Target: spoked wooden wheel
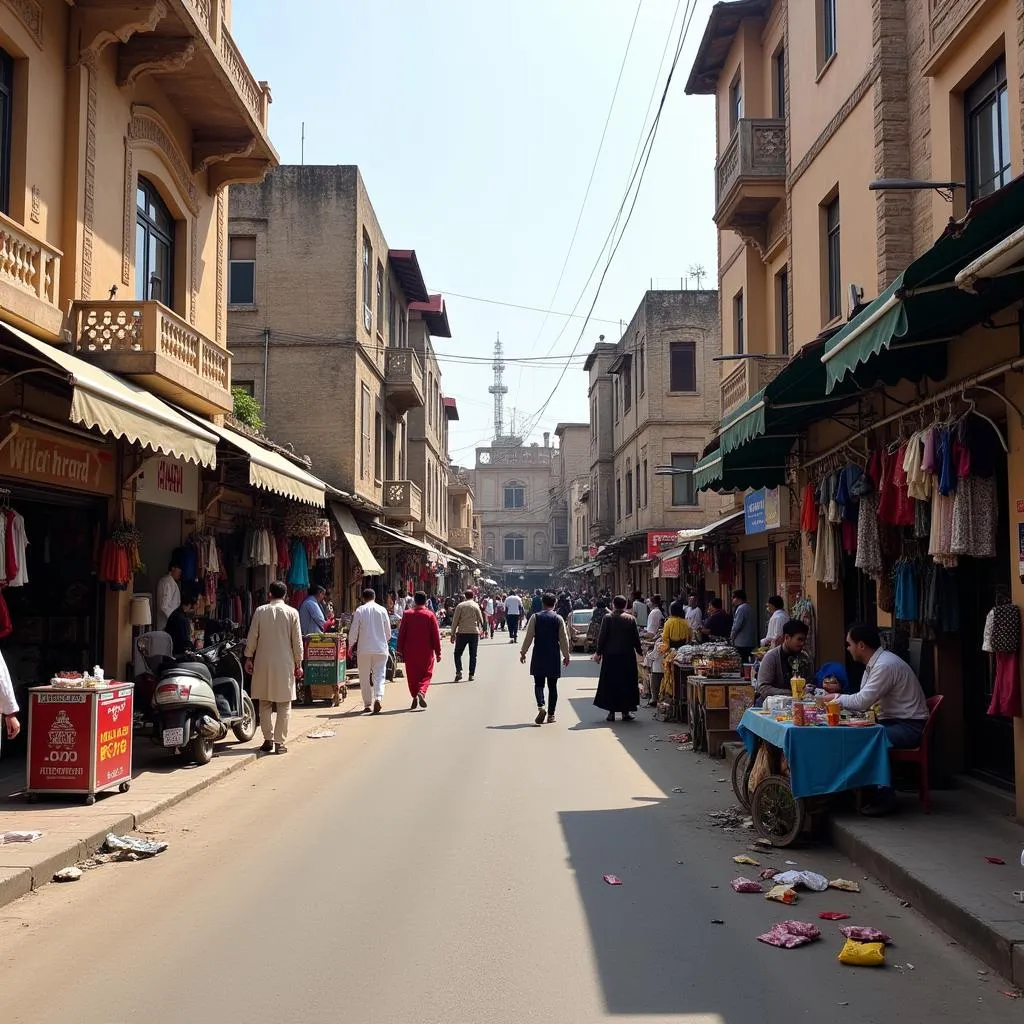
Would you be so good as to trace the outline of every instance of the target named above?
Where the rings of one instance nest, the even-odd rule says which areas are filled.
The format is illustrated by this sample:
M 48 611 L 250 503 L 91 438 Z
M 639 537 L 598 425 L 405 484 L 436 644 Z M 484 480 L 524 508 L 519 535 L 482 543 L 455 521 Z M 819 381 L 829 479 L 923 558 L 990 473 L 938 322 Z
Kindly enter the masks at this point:
M 786 847 L 794 843 L 803 830 L 806 818 L 806 810 L 803 800 L 794 797 L 789 781 L 784 777 L 772 775 L 765 778 L 759 783 L 752 796 L 750 809 L 754 825 L 760 836 L 771 842 L 773 846 Z
M 731 779 L 732 785 L 736 798 L 744 809 L 749 811 L 751 803 L 750 797 L 747 787 L 747 776 L 751 764 L 748 752 L 745 748 L 736 758 L 733 763 Z

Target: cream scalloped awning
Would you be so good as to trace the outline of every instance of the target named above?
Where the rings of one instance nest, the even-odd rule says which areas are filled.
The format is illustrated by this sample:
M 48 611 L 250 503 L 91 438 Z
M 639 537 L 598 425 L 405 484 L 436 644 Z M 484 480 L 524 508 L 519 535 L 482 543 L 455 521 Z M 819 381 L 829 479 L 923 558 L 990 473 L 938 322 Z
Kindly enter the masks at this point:
M 364 573 L 368 576 L 384 575 L 384 570 L 374 556 L 365 540 L 353 515 L 347 507 L 337 502 L 331 501 L 329 505 L 331 511 Z
M 70 420 L 88 428 L 93 428 L 162 453 L 204 466 L 215 467 L 217 438 L 212 425 L 191 420 L 146 390 L 47 343 L 38 340 L 6 323 L 2 323 L 3 330 L 64 373 L 72 390 Z

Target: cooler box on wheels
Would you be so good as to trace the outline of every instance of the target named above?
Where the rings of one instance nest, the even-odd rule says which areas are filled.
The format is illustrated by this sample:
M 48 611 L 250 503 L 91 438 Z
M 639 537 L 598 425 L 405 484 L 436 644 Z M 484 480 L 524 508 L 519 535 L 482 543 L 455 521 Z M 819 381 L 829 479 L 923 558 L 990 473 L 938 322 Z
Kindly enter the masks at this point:
M 341 634 L 310 634 L 304 638 L 303 680 L 300 688 L 303 702 L 308 705 L 315 700 L 326 700 L 337 707 L 347 695 L 346 676 L 347 638 Z

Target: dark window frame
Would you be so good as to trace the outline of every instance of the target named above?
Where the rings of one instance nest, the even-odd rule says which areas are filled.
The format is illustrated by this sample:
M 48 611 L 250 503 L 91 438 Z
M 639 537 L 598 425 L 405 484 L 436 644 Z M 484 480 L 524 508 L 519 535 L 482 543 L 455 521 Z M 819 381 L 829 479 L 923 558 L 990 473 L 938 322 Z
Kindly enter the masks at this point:
M 827 323 L 842 316 L 841 223 L 840 196 L 837 194 L 824 205 L 825 266 L 826 274 L 826 295 Z
M 1008 87 L 1005 56 L 1000 55 L 964 93 L 964 124 L 967 198 L 968 204 L 1006 185 L 1012 178 L 1012 153 L 1009 135 Z M 980 133 L 984 118 L 993 114 L 996 121 L 990 142 L 995 148 L 988 153 L 989 157 L 996 157 L 986 180 L 980 180 L 979 162 L 982 155 Z
M 789 273 L 787 264 L 775 275 L 776 299 L 776 345 L 778 353 L 782 355 L 789 355 Z
M 526 508 L 525 495 L 525 485 L 517 483 L 503 484 L 503 509 L 511 509 L 520 510 Z M 510 491 L 512 495 L 511 503 L 509 499 Z M 516 498 L 517 492 L 519 496 L 518 504 Z
M 10 216 L 10 201 L 12 168 L 14 109 L 14 93 L 15 59 L 6 51 L 0 48 L 0 212 Z
M 735 353 L 742 356 L 745 352 L 745 315 L 744 292 L 741 288 L 733 298 L 733 318 Z
M 820 65 L 822 69 L 835 55 L 838 51 L 837 40 L 837 7 L 836 0 L 818 0 L 819 8 L 819 35 Z
M 696 343 L 689 341 L 669 342 L 669 391 L 673 393 L 688 394 L 696 393 L 698 389 L 696 351 Z M 685 380 L 678 380 L 676 354 L 687 356 L 689 364 L 688 368 L 692 378 L 692 387 L 677 387 L 677 384 L 686 384 Z M 680 365 L 678 374 L 685 376 L 682 371 L 687 368 Z
M 526 539 L 525 535 L 514 534 L 516 535 L 506 535 L 503 539 L 503 553 L 505 562 L 525 562 L 525 547 Z M 509 554 L 510 548 L 511 543 L 511 554 Z
M 780 45 L 772 57 L 773 109 L 773 116 L 777 119 L 783 119 L 787 116 L 786 97 L 786 51 L 784 45 Z
M 236 241 L 251 241 L 255 247 L 256 237 L 252 235 L 235 235 L 229 237 L 229 244 L 228 305 L 237 306 L 252 306 L 256 304 L 255 280 L 256 272 L 256 260 L 255 255 L 251 258 L 235 258 L 232 253 Z M 237 296 L 236 271 L 241 271 L 244 267 L 248 273 L 247 281 L 241 282 L 248 285 L 248 298 Z
M 140 301 L 159 301 L 169 308 L 174 309 L 174 274 L 176 254 L 176 221 L 156 186 L 149 178 L 139 175 L 136 186 L 136 242 L 135 265 L 137 298 L 141 281 L 143 290 Z M 155 278 L 160 285 L 160 294 L 154 294 L 154 268 L 150 267 L 150 244 L 152 240 L 167 248 L 167 281 L 163 282 L 159 277 Z M 140 229 L 145 243 L 139 253 L 138 237 Z M 140 192 L 145 199 L 146 207 L 139 206 Z M 162 214 L 167 224 L 161 224 L 159 218 Z
M 673 473 L 671 477 L 672 485 L 671 508 L 698 506 L 697 494 L 694 483 L 694 471 L 697 461 L 697 455 L 689 453 L 672 453 L 670 458 L 673 469 L 683 469 L 688 471 L 681 473 Z
M 739 68 L 729 87 L 729 125 L 730 137 L 736 130 L 739 122 L 743 116 L 743 97 L 742 68 Z
M 632 385 L 633 381 L 631 361 L 628 358 L 624 363 L 621 372 L 620 377 L 622 381 L 623 413 L 624 415 L 630 411 L 632 407 Z

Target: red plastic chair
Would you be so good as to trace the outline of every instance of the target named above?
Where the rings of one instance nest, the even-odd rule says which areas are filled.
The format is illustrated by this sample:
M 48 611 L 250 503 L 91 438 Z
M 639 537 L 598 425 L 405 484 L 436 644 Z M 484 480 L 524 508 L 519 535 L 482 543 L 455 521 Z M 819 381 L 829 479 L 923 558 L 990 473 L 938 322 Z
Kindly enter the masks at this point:
M 930 813 L 929 758 L 929 744 L 937 712 L 944 698 L 940 694 L 927 699 L 929 714 L 919 747 L 906 749 L 893 749 L 889 750 L 890 762 L 916 763 L 919 768 L 919 797 L 923 805 L 925 813 Z

